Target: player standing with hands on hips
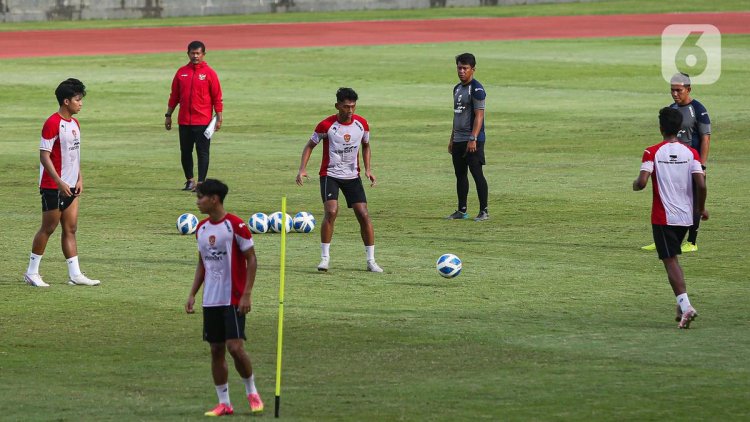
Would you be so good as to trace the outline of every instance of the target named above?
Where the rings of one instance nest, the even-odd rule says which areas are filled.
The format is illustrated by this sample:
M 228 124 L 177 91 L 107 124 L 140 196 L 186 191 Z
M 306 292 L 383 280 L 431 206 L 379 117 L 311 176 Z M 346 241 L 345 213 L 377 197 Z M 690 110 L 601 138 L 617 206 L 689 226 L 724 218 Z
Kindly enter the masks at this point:
M 481 83 L 473 78 L 475 70 L 476 58 L 470 53 L 462 53 L 455 58 L 458 77 L 460 81 L 453 89 L 454 105 L 453 128 L 448 146 L 448 151 L 451 155 L 455 173 L 458 202 L 458 209 L 446 219 L 465 219 L 469 218 L 467 211 L 467 199 L 469 190 L 468 171 L 470 171 L 475 182 L 479 200 L 479 212 L 474 221 L 483 221 L 489 219 L 488 208 L 488 185 L 482 167 L 485 163 L 485 157 L 484 153 L 485 139 L 484 125 L 486 93 Z
M 42 130 L 40 148 L 40 190 L 42 205 L 42 224 L 34 238 L 29 263 L 24 278 L 26 283 L 35 287 L 48 287 L 39 273 L 39 267 L 49 239 L 59 224 L 62 226 L 62 250 L 67 262 L 69 275 L 68 284 L 94 286 L 99 285 L 101 281 L 89 279 L 82 273 L 79 266 L 76 235 L 79 211 L 79 197 L 83 192 L 83 180 L 80 164 L 81 132 L 79 122 L 72 116 L 80 112 L 86 92 L 84 83 L 76 79 L 70 78 L 59 84 L 55 92 L 59 107 L 58 111 L 47 119 Z
M 194 279 L 185 307 L 187 314 L 194 313 L 195 296 L 203 284 L 203 339 L 210 344 L 212 375 L 220 404 L 204 415 L 209 416 L 230 415 L 234 413 L 229 397 L 226 355 L 227 349 L 234 360 L 234 365 L 242 379 L 252 413 L 263 412 L 264 405 L 256 389 L 251 361 L 244 347 L 246 314 L 251 311 L 253 289 L 257 267 L 257 262 L 252 235 L 244 221 L 235 215 L 226 212 L 223 203 L 228 191 L 227 185 L 215 179 L 208 179 L 196 187 L 197 205 L 201 213 L 209 215 L 197 225 L 196 233 L 199 257 Z
M 653 198 L 651 216 L 653 236 L 659 259 L 663 261 L 669 281 L 677 300 L 677 314 L 678 328 L 687 329 L 697 314 L 688 297 L 683 271 L 679 264 L 677 256 L 681 253 L 681 244 L 696 215 L 705 220 L 709 217 L 705 207 L 707 192 L 704 173 L 701 167 L 700 157 L 696 150 L 679 142 L 677 136 L 682 124 L 682 114 L 674 108 L 666 107 L 660 110 L 659 117 L 660 130 L 664 139 L 661 143 L 651 146 L 644 151 L 639 175 L 633 183 L 633 191 L 639 191 L 645 188 L 650 177 L 652 181 Z M 698 196 L 693 196 L 693 185 Z
M 221 127 L 223 120 L 223 106 L 222 93 L 218 75 L 204 60 L 205 54 L 205 45 L 200 41 L 192 41 L 187 48 L 187 52 L 190 62 L 178 70 L 173 78 L 167 110 L 165 114 L 165 128 L 169 131 L 172 127 L 172 114 L 179 103 L 180 108 L 178 116 L 181 162 L 186 180 L 183 191 L 195 191 L 196 182 L 194 178 L 193 167 L 193 145 L 197 151 L 198 171 L 198 183 L 202 183 L 206 178 L 209 166 L 210 141 L 204 133 L 212 118 L 212 112 L 215 111 L 217 119 L 215 128 L 217 132 Z
M 371 154 L 369 128 L 368 122 L 361 116 L 354 114 L 358 97 L 357 93 L 352 88 L 341 88 L 337 90 L 335 107 L 338 113 L 323 120 L 316 127 L 311 137 L 303 149 L 298 173 L 295 182 L 301 187 L 308 176 L 306 166 L 315 147 L 322 141 L 324 148 L 320 172 L 320 188 L 325 214 L 321 229 L 321 261 L 317 267 L 319 271 L 328 271 L 330 259 L 330 247 L 336 218 L 338 214 L 338 200 L 339 190 L 343 191 L 348 207 L 353 209 L 360 226 L 361 236 L 365 246 L 367 271 L 379 273 L 384 272 L 375 261 L 374 230 L 369 215 L 365 191 L 360 177 L 359 152 L 361 147 L 366 176 L 369 180 L 371 187 L 376 185 L 376 179 L 371 170 Z

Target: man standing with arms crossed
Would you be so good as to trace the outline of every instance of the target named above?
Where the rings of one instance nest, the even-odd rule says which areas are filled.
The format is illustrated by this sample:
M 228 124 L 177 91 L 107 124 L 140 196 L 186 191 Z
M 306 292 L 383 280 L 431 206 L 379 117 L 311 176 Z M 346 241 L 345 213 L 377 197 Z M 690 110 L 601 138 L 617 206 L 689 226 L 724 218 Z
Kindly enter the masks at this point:
M 215 130 L 220 130 L 223 119 L 223 108 L 222 93 L 218 75 L 204 60 L 205 54 L 205 45 L 200 41 L 192 41 L 187 48 L 187 52 L 190 62 L 178 70 L 173 78 L 167 110 L 165 114 L 165 128 L 169 131 L 172 127 L 172 114 L 179 103 L 180 108 L 178 116 L 181 162 L 186 180 L 183 190 L 188 191 L 194 191 L 196 184 L 193 171 L 193 145 L 197 151 L 198 171 L 198 183 L 202 183 L 207 175 L 209 164 L 210 140 L 203 134 L 211 120 L 214 110 L 217 118 Z
M 353 209 L 360 226 L 361 236 L 365 246 L 367 271 L 379 273 L 384 272 L 375 261 L 374 229 L 369 216 L 366 197 L 360 176 L 359 151 L 361 147 L 366 176 L 370 181 L 371 187 L 376 185 L 376 179 L 371 170 L 371 152 L 368 122 L 361 116 L 354 114 L 358 97 L 357 93 L 352 88 L 341 88 L 337 90 L 335 107 L 338 113 L 323 120 L 316 127 L 311 137 L 303 149 L 298 173 L 295 182 L 301 187 L 307 177 L 306 166 L 314 149 L 322 140 L 324 148 L 320 172 L 320 188 L 325 214 L 321 229 L 321 261 L 317 268 L 321 271 L 328 271 L 330 259 L 330 245 L 338 212 L 338 201 L 339 189 L 343 192 L 349 208 Z
M 711 122 L 706 108 L 698 101 L 691 98 L 691 82 L 688 74 L 678 73 L 670 79 L 670 90 L 674 103 L 669 106 L 682 114 L 683 119 L 681 129 L 678 135 L 678 140 L 686 145 L 691 147 L 699 153 L 700 162 L 705 173 L 709 153 L 711 130 Z M 688 232 L 687 241 L 681 246 L 682 252 L 693 252 L 698 250 L 697 243 L 697 238 L 700 222 L 700 216 L 696 216 Z M 645 250 L 655 250 L 655 243 L 641 248 Z
M 83 191 L 83 179 L 80 167 L 81 130 L 78 121 L 72 116 L 80 112 L 86 91 L 83 83 L 77 79 L 71 78 L 60 83 L 55 92 L 59 107 L 58 111 L 47 119 L 42 129 L 40 149 L 40 191 L 42 203 L 42 224 L 34 238 L 29 263 L 24 278 L 26 283 L 35 287 L 48 287 L 39 273 L 39 266 L 50 236 L 53 234 L 58 225 L 62 225 L 62 250 L 68 264 L 69 284 L 94 286 L 99 285 L 101 281 L 90 279 L 83 274 L 79 267 L 76 234 L 79 211 L 79 197 Z
M 467 199 L 469 190 L 468 171 L 470 171 L 475 182 L 479 200 L 479 212 L 474 221 L 483 221 L 489 219 L 488 208 L 488 185 L 484 175 L 482 167 L 485 163 L 484 149 L 485 143 L 484 122 L 486 93 L 481 83 L 473 78 L 476 62 L 474 55 L 467 53 L 456 56 L 456 67 L 460 82 L 453 88 L 454 106 L 453 128 L 448 146 L 448 151 L 451 155 L 455 173 L 458 201 L 458 209 L 446 219 L 465 219 L 469 218 L 467 211 Z
M 229 396 L 228 385 L 228 370 L 225 355 L 228 350 L 233 359 L 235 367 L 242 379 L 252 413 L 263 412 L 263 403 L 256 389 L 251 361 L 244 347 L 246 314 L 251 311 L 252 301 L 251 295 L 256 276 L 257 262 L 252 235 L 244 221 L 235 215 L 226 212 L 223 203 L 228 191 L 228 186 L 218 180 L 208 179 L 196 188 L 198 209 L 209 217 L 200 222 L 196 230 L 199 258 L 192 287 L 184 308 L 188 314 L 194 313 L 195 296 L 203 284 L 203 337 L 210 345 L 212 374 L 219 402 L 215 408 L 205 413 L 206 416 L 221 416 L 234 414 Z
M 660 110 L 659 117 L 660 130 L 664 139 L 661 143 L 651 146 L 644 151 L 639 175 L 632 185 L 634 191 L 639 191 L 645 188 L 650 177 L 652 179 L 653 197 L 651 217 L 653 236 L 658 256 L 663 262 L 671 286 L 676 297 L 678 329 L 687 329 L 697 314 L 688 297 L 683 271 L 679 264 L 677 256 L 681 253 L 681 244 L 689 227 L 693 224 L 694 215 L 705 220 L 709 217 L 705 204 L 707 192 L 705 181 L 705 177 L 697 151 L 679 142 L 677 136 L 682 124 L 682 115 L 677 109 L 666 107 Z M 697 198 L 693 196 L 694 189 L 697 193 Z

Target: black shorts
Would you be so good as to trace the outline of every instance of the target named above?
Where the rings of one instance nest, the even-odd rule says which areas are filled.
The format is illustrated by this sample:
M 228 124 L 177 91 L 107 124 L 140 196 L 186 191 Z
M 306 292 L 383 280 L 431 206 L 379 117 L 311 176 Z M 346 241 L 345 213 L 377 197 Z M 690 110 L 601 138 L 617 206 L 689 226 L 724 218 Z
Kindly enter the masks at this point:
M 329 200 L 338 200 L 339 188 L 343 192 L 346 199 L 348 208 L 352 208 L 353 204 L 358 203 L 366 203 L 367 201 L 364 188 L 360 178 L 350 179 L 339 179 L 328 176 L 320 176 L 320 183 L 321 198 L 324 203 Z
M 468 153 L 467 150 L 468 142 L 454 142 L 452 148 L 452 155 L 454 164 L 472 166 L 481 165 L 485 165 L 485 158 L 484 149 L 485 141 L 480 142 L 476 142 L 477 147 L 475 153 Z
M 245 334 L 245 315 L 239 313 L 236 306 L 231 305 L 229 306 L 205 307 L 203 309 L 204 324 L 203 331 L 203 339 L 210 343 L 223 343 L 227 340 L 232 339 L 246 339 Z
M 658 253 L 659 259 L 671 258 L 681 254 L 681 246 L 689 227 L 678 226 L 660 225 L 652 224 L 652 228 L 654 241 Z
M 77 197 L 77 195 L 71 196 L 65 196 L 61 195 L 58 189 L 44 189 L 40 188 L 40 192 L 42 205 L 42 211 L 45 212 L 58 209 L 62 212 L 70 206 Z M 72 189 L 75 194 L 77 192 Z

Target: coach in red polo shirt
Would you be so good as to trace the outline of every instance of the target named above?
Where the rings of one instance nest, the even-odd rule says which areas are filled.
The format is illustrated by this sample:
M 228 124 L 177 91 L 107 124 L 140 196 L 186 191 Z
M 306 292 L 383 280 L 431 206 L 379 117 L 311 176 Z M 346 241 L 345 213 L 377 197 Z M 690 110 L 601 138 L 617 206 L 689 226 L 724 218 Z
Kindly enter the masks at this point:
M 217 117 L 215 131 L 221 128 L 223 107 L 221 87 L 217 73 L 204 61 L 205 55 L 205 45 L 200 41 L 192 41 L 187 48 L 187 52 L 190 62 L 178 70 L 173 78 L 167 111 L 165 115 L 165 130 L 171 130 L 172 124 L 172 114 L 179 103 L 180 107 L 178 117 L 181 157 L 181 162 L 186 180 L 183 190 L 194 191 L 196 184 L 193 171 L 193 145 L 196 149 L 198 165 L 198 184 L 206 179 L 209 163 L 210 140 L 203 134 L 211 120 L 214 111 Z

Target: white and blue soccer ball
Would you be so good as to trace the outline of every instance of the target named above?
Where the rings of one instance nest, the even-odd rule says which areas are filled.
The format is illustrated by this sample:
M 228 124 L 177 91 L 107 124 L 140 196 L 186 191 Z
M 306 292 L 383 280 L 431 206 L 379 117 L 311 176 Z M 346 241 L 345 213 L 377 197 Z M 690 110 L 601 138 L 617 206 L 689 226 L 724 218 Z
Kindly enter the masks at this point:
M 282 212 L 279 211 L 274 213 L 269 216 L 269 227 L 272 232 L 280 233 L 282 228 Z M 292 217 L 286 214 L 285 226 L 285 230 L 287 233 L 291 231 L 292 225 Z
M 459 275 L 461 271 L 462 267 L 462 262 L 460 258 L 453 254 L 444 254 L 437 259 L 436 267 L 438 272 L 442 277 L 449 278 L 453 278 Z
M 190 213 L 184 213 L 178 217 L 176 224 L 178 231 L 183 235 L 193 234 L 195 231 L 199 222 L 196 216 Z
M 296 232 L 305 233 L 309 233 L 313 231 L 315 227 L 316 221 L 312 214 L 304 211 L 301 211 L 296 214 L 293 219 L 293 227 Z
M 248 226 L 251 232 L 257 234 L 266 233 L 269 228 L 269 219 L 267 215 L 261 212 L 253 214 L 248 221 Z

